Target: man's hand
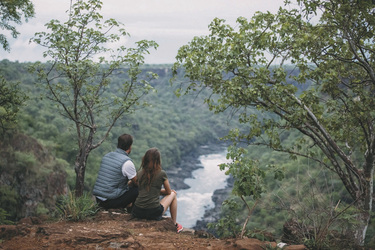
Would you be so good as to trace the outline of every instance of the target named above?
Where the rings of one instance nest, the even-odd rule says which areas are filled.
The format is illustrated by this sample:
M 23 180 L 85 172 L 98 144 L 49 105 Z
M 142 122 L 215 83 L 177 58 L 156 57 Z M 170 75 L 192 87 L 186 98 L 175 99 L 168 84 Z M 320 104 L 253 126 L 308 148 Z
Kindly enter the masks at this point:
M 137 187 L 138 185 L 137 181 L 137 177 L 133 177 L 135 178 L 129 180 L 128 182 L 128 186 L 131 187 Z

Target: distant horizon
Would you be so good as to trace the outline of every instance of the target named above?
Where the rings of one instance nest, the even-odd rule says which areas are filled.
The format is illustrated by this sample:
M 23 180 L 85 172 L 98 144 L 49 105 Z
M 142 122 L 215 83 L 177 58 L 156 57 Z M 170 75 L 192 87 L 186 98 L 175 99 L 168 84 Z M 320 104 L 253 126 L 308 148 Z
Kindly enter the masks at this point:
M 47 61 L 37 61 L 39 60 L 33 61 L 26 61 L 12 60 L 5 58 L 1 59 L 0 60 L 1 61 L 8 60 L 9 62 L 14 63 L 23 63 L 21 64 L 26 63 L 24 64 L 31 63 L 37 63 L 35 62 L 47 63 Z M 173 66 L 174 62 L 172 63 L 144 63 L 143 66 L 153 65 L 157 65 L 161 66 L 162 65 L 168 65 Z
M 184 1 L 168 0 L 144 0 L 136 2 L 128 0 L 122 0 L 120 4 L 115 0 L 104 0 L 101 12 L 105 20 L 109 18 L 113 18 L 125 25 L 125 29 L 129 33 L 131 37 L 126 39 L 125 46 L 130 47 L 137 41 L 144 40 L 153 40 L 160 45 L 157 50 L 150 49 L 150 54 L 145 56 L 145 64 L 155 65 L 162 64 L 173 64 L 179 48 L 189 42 L 196 36 L 208 35 L 208 26 L 215 17 L 226 20 L 226 23 L 234 27 L 238 17 L 252 18 L 256 11 L 264 11 L 276 12 L 280 6 L 283 6 L 283 0 L 254 0 L 250 1 L 236 0 L 231 1 L 221 0 L 207 0 L 203 1 L 195 0 Z M 16 39 L 11 38 L 9 34 L 5 31 L 10 47 L 10 52 L 0 50 L 0 57 L 9 61 L 27 63 L 39 61 L 45 62 L 48 60 L 42 56 L 45 48 L 34 43 L 30 44 L 29 40 L 33 37 L 36 32 L 46 31 L 44 25 L 52 19 L 56 19 L 64 22 L 67 16 L 66 12 L 69 8 L 70 0 L 32 0 L 35 6 L 35 17 L 26 22 L 16 26 L 20 34 Z M 50 1 L 54 1 L 53 5 Z

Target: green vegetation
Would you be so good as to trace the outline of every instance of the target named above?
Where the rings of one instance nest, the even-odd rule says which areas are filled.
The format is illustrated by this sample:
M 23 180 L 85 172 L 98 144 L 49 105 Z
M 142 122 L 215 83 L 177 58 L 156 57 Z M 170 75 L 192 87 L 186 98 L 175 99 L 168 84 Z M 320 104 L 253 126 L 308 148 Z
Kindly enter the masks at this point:
M 375 232 L 373 220 L 373 191 L 375 146 L 374 115 L 374 11 L 372 1 L 318 1 L 297 0 L 301 9 L 281 8 L 277 14 L 257 13 L 250 21 L 240 17 L 236 29 L 226 25 L 224 20 L 215 19 L 210 26 L 211 35 L 195 38 L 179 51 L 176 64 L 170 70 L 169 65 L 143 65 L 143 54 L 156 45 L 153 41 L 140 41 L 136 49 L 118 48 L 126 54 L 113 61 L 107 61 L 102 57 L 96 62 L 75 57 L 77 51 L 87 55 L 108 51 L 103 47 L 90 46 L 96 43 L 89 39 L 83 48 L 76 38 L 80 30 L 92 39 L 94 33 L 103 41 L 117 40 L 126 33 L 114 19 L 106 23 L 119 29 L 119 36 L 106 36 L 100 28 L 98 33 L 86 28 L 90 19 L 96 24 L 101 22 L 99 1 L 76 2 L 66 23 L 62 24 L 55 20 L 47 23 L 51 33 L 39 32 L 33 40 L 47 47 L 46 53 L 56 61 L 34 64 L 0 61 L 1 84 L 0 115 L 1 126 L 0 157 L 1 184 L 0 189 L 0 223 L 8 223 L 27 215 L 45 213 L 52 214 L 59 196 L 57 211 L 63 219 L 80 220 L 95 213 L 97 208 L 90 196 L 102 156 L 116 147 L 117 137 L 123 133 L 133 134 L 135 140 L 131 156 L 138 167 L 145 151 L 151 147 L 158 147 L 162 153 L 163 168 L 173 167 L 181 161 L 181 157 L 202 144 L 214 141 L 224 135 L 234 142 L 227 155 L 235 161 L 220 167 L 234 178 L 233 196 L 224 203 L 220 220 L 210 225 L 221 237 L 245 236 L 266 239 L 265 231 L 270 231 L 279 237 L 285 221 L 293 221 L 298 229 L 298 240 L 312 248 L 327 248 L 353 244 L 363 245 Z M 66 197 L 59 195 L 77 187 L 79 197 L 70 191 Z M 38 75 L 27 72 L 31 65 Z M 173 70 L 175 84 L 169 85 Z M 309 22 L 319 12 L 319 20 Z M 120 94 L 131 93 L 129 100 Z M 42 88 L 35 83 L 40 82 L 48 89 Z
M 46 64 L 36 63 L 32 68 L 45 88 L 47 97 L 56 105 L 61 116 L 68 119 L 75 131 L 74 139 L 77 144 L 75 164 L 76 181 L 75 188 L 76 196 L 83 195 L 87 160 L 91 151 L 98 147 L 106 140 L 114 125 L 119 119 L 133 112 L 135 108 L 145 105 L 142 99 L 152 88 L 148 81 L 154 79 L 157 75 L 152 73 L 144 74 L 140 77 L 142 71 L 139 67 L 144 64 L 144 55 L 149 53 L 149 48 L 157 48 L 157 44 L 153 41 L 142 40 L 136 43 L 135 48 L 128 48 L 118 45 L 116 49 L 111 48 L 113 44 L 117 43 L 129 35 L 124 29 L 124 25 L 113 19 L 103 20 L 100 11 L 102 7 L 102 2 L 98 0 L 90 0 L 86 1 L 77 1 L 71 5 L 67 21 L 61 24 L 59 20 L 51 20 L 46 25 L 49 32 L 37 32 L 32 41 L 48 49 L 43 54 L 50 60 Z M 121 73 L 126 76 L 117 84 L 112 84 L 111 75 Z
M 191 93 L 196 90 L 209 89 L 213 95 L 205 99 L 212 110 L 218 113 L 231 109 L 239 115 L 239 122 L 246 125 L 244 129 L 232 130 L 228 137 L 240 147 L 248 145 L 265 146 L 276 152 L 284 152 L 292 159 L 303 157 L 310 161 L 309 165 L 319 171 L 322 167 L 334 173 L 335 179 L 339 179 L 347 192 L 345 201 L 347 205 L 352 204 L 357 210 L 356 216 L 357 224 L 352 228 L 355 241 L 358 245 L 363 245 L 373 209 L 375 142 L 374 123 L 375 119 L 374 104 L 375 69 L 374 44 L 375 35 L 374 2 L 366 0 L 354 1 L 297 0 L 297 7 L 286 0 L 286 8 L 280 8 L 276 14 L 266 13 L 257 13 L 250 19 L 239 17 L 235 28 L 225 24 L 225 20 L 215 18 L 209 26 L 210 33 L 206 36 L 196 37 L 188 44 L 180 48 L 174 68 L 175 75 L 182 67 L 185 77 L 189 79 L 187 86 L 182 86 L 178 93 Z M 292 132 L 297 132 L 296 140 L 286 142 L 285 137 Z M 284 65 L 288 62 L 296 66 L 292 69 Z M 180 83 L 180 78 L 174 82 Z
M 13 218 L 16 216 L 16 212 L 14 208 L 16 208 L 18 204 L 19 193 L 17 195 L 16 191 L 8 186 L 3 185 L 1 186 L 0 187 L 0 201 L 2 205 L 0 209 L 0 224 L 10 224 L 13 222 L 8 218 Z
M 19 91 L 18 86 L 19 83 L 8 82 L 0 74 L 0 91 L 1 95 L 0 100 L 0 135 L 4 135 L 11 130 L 14 129 L 17 122 L 17 118 L 16 117 L 18 113 L 20 106 L 26 101 L 27 97 L 24 93 Z
M 158 74 L 159 78 L 150 82 L 156 91 L 149 94 L 145 99 L 151 105 L 138 110 L 133 114 L 125 119 L 120 119 L 111 132 L 108 141 L 91 153 L 88 159 L 89 167 L 85 179 L 85 192 L 90 193 L 92 189 L 100 163 L 101 157 L 108 152 L 115 149 L 118 135 L 125 132 L 133 134 L 135 138 L 132 156 L 138 167 L 142 157 L 147 149 L 154 146 L 158 147 L 163 154 L 162 163 L 164 168 L 172 167 L 179 163 L 183 155 L 188 153 L 197 146 L 216 139 L 227 134 L 230 127 L 238 127 L 234 120 L 228 120 L 228 114 L 212 114 L 203 102 L 205 92 L 201 95 L 183 96 L 177 98 L 173 93 L 178 88 L 169 84 L 171 69 L 163 65 L 146 65 L 143 70 L 153 71 Z M 326 204 L 327 212 L 333 209 L 341 199 L 339 210 L 345 209 L 345 204 L 350 204 L 351 199 L 344 187 L 330 172 L 321 167 L 317 169 L 311 160 L 300 158 L 292 161 L 288 155 L 274 152 L 264 147 L 249 147 L 246 154 L 251 159 L 256 160 L 259 166 L 276 165 L 284 170 L 285 179 L 281 182 L 275 181 L 273 175 L 266 175 L 262 185 L 264 192 L 258 204 L 254 210 L 244 233 L 247 237 L 251 237 L 256 229 L 273 233 L 277 237 L 281 237 L 283 225 L 291 217 L 290 209 L 302 208 L 304 200 L 296 197 L 307 197 L 307 191 L 314 180 L 318 186 L 330 188 L 317 192 L 317 197 L 329 193 L 330 203 Z M 18 126 L 19 130 L 28 135 L 35 138 L 51 154 L 55 156 L 55 163 L 42 163 L 39 158 L 26 153 L 20 153 L 14 154 L 22 161 L 8 159 L 13 164 L 0 164 L 0 169 L 10 171 L 9 175 L 16 176 L 15 170 L 19 169 L 18 174 L 23 174 L 21 166 L 26 167 L 31 175 L 29 179 L 42 179 L 35 176 L 37 170 L 42 174 L 55 169 L 62 169 L 68 174 L 67 181 L 70 190 L 74 190 L 75 180 L 74 164 L 76 147 L 72 131 L 67 120 L 59 116 L 56 112 L 56 108 L 50 104 L 49 100 L 41 97 L 42 90 L 32 83 L 37 78 L 27 71 L 28 63 L 10 62 L 4 59 L 0 64 L 0 70 L 3 75 L 11 76 L 13 81 L 20 81 L 20 89 L 28 93 L 29 98 L 25 105 L 20 110 Z M 232 197 L 223 207 L 222 219 L 212 227 L 224 237 L 239 236 L 248 213 L 245 203 L 238 197 Z M 18 188 L 12 183 L 1 187 L 8 195 L 0 195 L 3 199 L 0 204 L 13 204 L 11 208 L 3 208 L 13 214 L 5 216 L 9 220 L 15 221 L 17 212 L 14 208 L 21 205 Z M 283 135 L 283 144 L 293 144 L 298 138 L 298 133 L 285 131 Z M 344 224 L 340 225 L 341 217 L 329 228 L 342 230 Z M 251 208 L 254 203 L 253 196 L 244 198 Z M 52 215 L 55 208 L 48 204 L 43 206 L 49 210 L 48 214 Z M 371 236 L 375 229 L 371 224 L 367 234 Z M 123 77 L 119 74 L 113 77 L 115 83 Z M 36 148 L 32 144 L 24 143 L 26 148 Z M 2 157 L 7 160 L 6 155 L 12 155 L 10 150 Z M 31 164 L 37 160 L 36 165 Z
M 243 148 L 238 148 L 231 146 L 229 146 L 227 157 L 233 160 L 229 163 L 220 165 L 221 170 L 227 169 L 225 173 L 233 177 L 234 179 L 232 194 L 239 197 L 244 204 L 247 210 L 247 215 L 241 231 L 240 238 L 243 238 L 246 231 L 246 227 L 263 193 L 266 192 L 264 182 L 266 178 L 266 174 L 272 170 L 274 173 L 274 179 L 281 181 L 284 177 L 282 171 L 273 165 L 265 166 L 269 169 L 261 169 L 258 162 L 247 157 L 246 156 L 248 152 Z M 246 197 L 250 197 L 254 200 L 251 206 L 246 199 Z M 225 205 L 231 204 L 232 208 L 231 210 L 235 210 L 234 204 L 232 199 L 232 202 L 227 202 Z
M 209 229 L 213 229 L 218 236 L 222 238 L 233 237 L 237 237 L 239 232 L 241 232 L 241 227 L 238 222 L 241 212 L 245 209 L 241 206 L 245 204 L 241 202 L 238 197 L 234 198 L 231 198 L 224 201 L 221 208 L 222 212 L 218 221 L 219 222 L 209 223 L 207 225 Z
M 5 210 L 2 208 L 0 208 L 0 223 L 1 225 L 8 224 L 12 224 L 14 223 L 6 218 L 9 217 L 9 215 L 6 210 Z
M 5 30 L 10 32 L 13 38 L 17 38 L 19 34 L 15 26 L 22 23 L 22 18 L 25 18 L 26 21 L 34 16 L 35 12 L 33 3 L 29 0 L 19 0 L 15 1 L 0 1 L 0 26 L 1 30 Z M 5 51 L 9 51 L 10 49 L 8 41 L 5 34 L 0 34 L 0 43 Z
M 60 178 L 56 182 L 66 180 L 69 190 L 74 190 L 75 184 L 75 171 L 74 165 L 77 149 L 75 138 L 75 128 L 72 128 L 71 123 L 57 112 L 58 108 L 45 98 L 44 89 L 35 84 L 37 76 L 27 71 L 31 64 L 27 63 L 11 62 L 3 59 L 0 63 L 0 73 L 8 79 L 19 83 L 19 89 L 28 94 L 26 105 L 20 107 L 17 130 L 9 134 L 9 140 L 2 141 L 0 153 L 3 160 L 0 163 L 1 174 L 8 180 L 0 188 L 1 192 L 8 192 L 2 198 L 1 206 L 10 214 L 7 218 L 13 221 L 23 217 L 24 212 L 12 208 L 20 207 L 25 203 L 24 195 L 20 195 L 21 184 L 27 185 L 19 179 L 27 181 L 28 189 L 37 191 L 39 187 L 36 183 L 51 185 L 48 181 L 54 171 Z M 96 178 L 102 156 L 116 148 L 118 136 L 124 133 L 131 133 L 134 137 L 134 143 L 131 155 L 135 162 L 136 166 L 140 166 L 141 158 L 150 147 L 158 147 L 162 153 L 162 164 L 165 169 L 175 166 L 181 162 L 181 157 L 189 153 L 200 145 L 215 141 L 228 132 L 231 121 L 227 118 L 226 114 L 217 116 L 210 112 L 200 96 L 177 98 L 173 92 L 178 88 L 170 85 L 171 69 L 163 65 L 147 65 L 142 68 L 143 72 L 152 71 L 158 74 L 159 78 L 150 82 L 154 90 L 145 97 L 145 101 L 150 105 L 146 107 L 140 107 L 133 113 L 118 120 L 108 135 L 108 140 L 91 152 L 88 158 L 84 192 L 91 192 Z M 53 197 L 58 194 L 51 194 L 50 200 L 38 200 L 45 205 L 36 208 L 33 214 L 47 209 L 49 215 L 53 213 L 55 201 Z M 126 78 L 126 74 L 119 73 L 111 77 L 113 85 L 117 86 Z M 14 204 L 9 208 L 2 204 Z M 10 190 L 14 196 L 9 194 Z
M 61 219 L 68 220 L 77 221 L 86 219 L 91 216 L 95 215 L 99 208 L 96 203 L 92 198 L 92 194 L 86 193 L 82 194 L 80 197 L 76 197 L 75 193 L 69 192 L 67 195 L 59 197 L 56 207 L 57 207 L 57 214 Z
M 64 161 L 55 159 L 36 139 L 20 133 L 16 132 L 0 142 L 0 154 L 1 158 L 0 165 L 1 180 L 0 185 L 0 208 L 7 212 L 6 217 L 8 220 L 15 221 L 26 216 L 42 214 L 50 214 L 55 208 L 55 202 L 54 197 L 66 191 L 66 171 L 68 164 Z

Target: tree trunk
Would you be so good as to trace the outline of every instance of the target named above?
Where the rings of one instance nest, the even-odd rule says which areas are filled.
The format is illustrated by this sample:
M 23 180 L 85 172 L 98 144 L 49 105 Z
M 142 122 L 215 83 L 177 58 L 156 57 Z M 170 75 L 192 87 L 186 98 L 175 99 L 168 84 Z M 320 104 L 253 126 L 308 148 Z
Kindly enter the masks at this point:
M 83 195 L 84 187 L 85 170 L 88 156 L 89 156 L 90 150 L 91 149 L 80 149 L 80 153 L 77 155 L 75 163 L 76 181 L 75 189 L 75 193 L 76 197 L 80 197 Z
M 75 164 L 76 180 L 75 193 L 76 197 L 81 197 L 83 194 L 84 190 L 84 186 L 85 170 L 88 157 L 91 151 L 94 147 L 92 143 L 93 141 L 93 137 L 96 131 L 95 126 L 89 130 L 88 136 L 86 140 L 84 138 L 81 133 L 79 133 L 80 129 L 78 124 L 77 124 L 79 152 L 76 157 Z
M 366 211 L 363 206 L 357 208 L 360 209 L 361 212 L 356 216 L 357 222 L 358 220 L 358 225 L 356 226 L 355 235 L 354 235 L 357 245 L 362 246 L 363 246 L 365 242 L 365 238 L 368 227 L 368 226 L 370 219 L 371 216 L 369 215 L 371 214 L 369 210 Z
M 259 201 L 259 199 L 257 199 L 255 203 L 251 209 L 250 208 L 248 204 L 245 200 L 243 196 L 240 196 L 240 197 L 245 204 L 248 210 L 248 214 L 246 219 L 243 225 L 242 232 L 241 230 L 240 238 L 242 239 L 246 229 L 247 224 L 253 212 Z
M 357 203 L 357 207 L 360 211 L 357 217 L 359 224 L 356 230 L 355 234 L 355 238 L 359 246 L 363 246 L 365 241 L 366 232 L 368 227 L 371 216 L 373 199 L 373 188 L 374 168 L 371 161 L 365 169 L 364 174 L 364 178 L 362 178 L 363 183 L 362 187 L 365 189 L 362 192 L 362 196 Z
M 84 180 L 85 174 L 86 160 L 85 162 L 81 162 L 78 158 L 75 163 L 76 180 L 75 189 L 75 193 L 76 197 L 80 197 L 83 195 L 84 187 Z

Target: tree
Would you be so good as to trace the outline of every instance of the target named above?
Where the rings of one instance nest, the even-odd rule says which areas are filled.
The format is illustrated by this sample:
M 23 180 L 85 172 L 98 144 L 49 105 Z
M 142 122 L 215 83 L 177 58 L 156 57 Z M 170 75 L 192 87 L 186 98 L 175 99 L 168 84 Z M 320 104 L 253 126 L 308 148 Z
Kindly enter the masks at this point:
M 27 97 L 24 93 L 19 91 L 18 83 L 14 84 L 6 81 L 3 76 L 0 76 L 0 135 L 4 136 L 6 132 L 14 128 L 14 126 L 17 122 L 17 116 L 20 106 L 26 101 Z
M 13 38 L 17 38 L 19 34 L 12 22 L 16 24 L 20 24 L 23 16 L 27 22 L 29 17 L 30 18 L 34 16 L 35 12 L 34 11 L 34 6 L 30 0 L 14 0 L 10 1 L 0 1 L 0 14 L 1 18 L 0 23 L 0 27 L 2 30 L 6 30 L 10 31 Z M 4 34 L 0 34 L 0 43 L 5 51 L 9 51 L 10 49 L 8 41 Z
M 236 196 L 240 197 L 246 208 L 248 213 L 244 223 L 241 231 L 240 238 L 243 238 L 246 230 L 247 223 L 249 222 L 250 218 L 262 195 L 265 192 L 264 181 L 267 172 L 273 172 L 275 180 L 282 180 L 284 177 L 283 172 L 279 169 L 272 165 L 266 166 L 268 168 L 264 169 L 258 167 L 258 162 L 253 160 L 246 157 L 247 153 L 246 149 L 242 148 L 237 148 L 234 146 L 229 146 L 227 157 L 232 159 L 232 161 L 224 164 L 220 164 L 220 169 L 223 170 L 227 169 L 226 171 L 226 175 L 231 175 L 234 179 L 232 193 Z M 246 200 L 246 197 L 251 197 L 254 201 L 252 208 Z M 224 202 L 230 205 L 230 201 L 226 201 Z
M 342 0 L 297 0 L 298 9 L 292 5 L 280 9 L 276 14 L 266 13 L 257 13 L 249 20 L 239 17 L 236 29 L 225 24 L 224 20 L 216 19 L 209 26 L 210 34 L 206 36 L 196 37 L 188 44 L 179 49 L 174 68 L 175 75 L 180 67 L 184 68 L 185 76 L 191 80 L 186 88 L 182 85 L 180 91 L 190 92 L 195 89 L 208 88 L 214 94 L 206 100 L 212 110 L 219 113 L 230 108 L 239 113 L 239 120 L 250 128 L 246 131 L 234 130 L 228 135 L 236 141 L 244 141 L 250 145 L 265 145 L 276 151 L 286 152 L 292 157 L 305 157 L 334 172 L 342 182 L 358 210 L 358 226 L 354 235 L 358 244 L 363 245 L 374 202 L 373 191 L 375 144 L 374 120 L 375 62 L 374 46 L 375 10 L 373 1 L 367 0 L 350 1 Z M 281 135 L 285 130 L 297 130 L 302 137 L 291 147 L 283 145 Z M 293 65 L 294 71 L 287 70 L 286 64 Z M 291 1 L 285 1 L 287 6 Z
M 118 119 L 124 115 L 133 112 L 136 106 L 146 104 L 140 100 L 152 88 L 147 81 L 156 78 L 156 74 L 150 73 L 141 78 L 141 66 L 144 62 L 144 56 L 152 46 L 156 50 L 157 44 L 153 41 L 144 40 L 137 42 L 135 48 L 127 48 L 123 46 L 113 49 L 115 43 L 122 43 L 121 38 L 125 38 L 128 34 L 120 23 L 113 19 L 103 21 L 99 11 L 102 6 L 102 2 L 97 0 L 82 1 L 78 0 L 71 7 L 68 20 L 62 24 L 57 20 L 52 20 L 45 25 L 51 33 L 43 32 L 36 33 L 32 41 L 47 48 L 43 56 L 53 58 L 46 64 L 36 63 L 32 69 L 37 71 L 40 80 L 48 90 L 47 98 L 56 104 L 62 115 L 71 121 L 75 128 L 78 147 L 78 151 L 75 161 L 76 183 L 75 192 L 78 197 L 83 194 L 86 163 L 90 152 L 101 145 L 108 136 L 112 128 Z M 111 75 L 120 73 L 125 69 L 129 77 L 121 84 L 111 84 Z
M 0 130 L 1 128 L 0 134 L 4 133 L 16 123 L 16 116 L 20 107 L 26 99 L 25 93 L 19 92 L 18 84 L 14 84 L 7 81 L 6 80 L 3 75 L 0 75 Z M 0 1 L 0 29 L 10 31 L 13 38 L 17 38 L 19 34 L 12 22 L 16 24 L 21 24 L 21 20 L 23 16 L 26 20 L 34 16 L 34 6 L 30 0 L 18 0 L 14 1 Z M 0 43 L 5 51 L 10 51 L 8 40 L 4 34 L 0 34 Z

